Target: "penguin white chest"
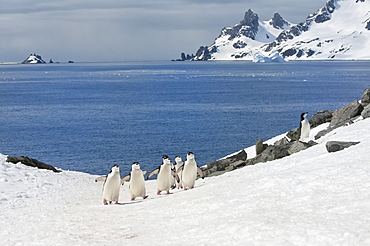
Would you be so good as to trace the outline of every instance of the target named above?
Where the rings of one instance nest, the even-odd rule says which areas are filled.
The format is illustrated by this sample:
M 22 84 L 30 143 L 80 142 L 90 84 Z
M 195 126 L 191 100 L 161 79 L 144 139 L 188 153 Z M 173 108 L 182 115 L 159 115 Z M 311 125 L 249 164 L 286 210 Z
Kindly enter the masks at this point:
M 120 188 L 120 178 L 119 174 L 113 174 L 108 176 L 104 186 L 103 195 L 103 199 L 104 199 L 108 201 L 118 201 Z
M 138 196 L 144 196 L 145 194 L 145 183 L 143 175 L 141 170 L 135 170 L 131 172 L 130 185 L 130 191 L 133 195 Z
M 300 139 L 304 139 L 309 137 L 310 131 L 310 125 L 307 119 L 305 119 L 301 121 L 301 132 Z
M 171 173 L 171 166 L 169 165 L 162 165 L 162 166 L 159 173 L 158 172 L 157 183 L 157 189 L 160 191 L 169 190 L 171 186 L 173 181 Z
M 195 182 L 197 175 L 197 165 L 195 161 L 193 160 L 188 160 L 190 161 L 186 161 L 182 172 L 182 177 L 183 187 L 186 188 L 190 188 L 194 187 Z

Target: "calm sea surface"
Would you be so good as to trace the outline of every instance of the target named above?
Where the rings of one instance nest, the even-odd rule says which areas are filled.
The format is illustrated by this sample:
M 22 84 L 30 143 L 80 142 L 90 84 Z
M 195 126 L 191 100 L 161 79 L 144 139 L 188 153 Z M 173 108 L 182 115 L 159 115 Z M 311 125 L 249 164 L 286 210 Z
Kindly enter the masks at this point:
M 63 169 L 99 174 L 106 174 L 114 164 L 120 165 L 123 174 L 130 170 L 132 162 L 139 161 L 145 170 L 150 170 L 161 164 L 161 156 L 165 154 L 173 158 L 177 155 L 185 156 L 188 151 L 193 151 L 200 166 L 254 144 L 258 138 L 268 139 L 298 126 L 300 113 L 308 110 L 310 116 L 319 110 L 339 108 L 361 97 L 364 89 L 370 86 L 370 62 L 307 62 L 301 61 L 281 64 L 255 64 L 251 62 L 143 62 L 7 65 L 0 65 L 0 153 L 14 156 L 25 155 Z

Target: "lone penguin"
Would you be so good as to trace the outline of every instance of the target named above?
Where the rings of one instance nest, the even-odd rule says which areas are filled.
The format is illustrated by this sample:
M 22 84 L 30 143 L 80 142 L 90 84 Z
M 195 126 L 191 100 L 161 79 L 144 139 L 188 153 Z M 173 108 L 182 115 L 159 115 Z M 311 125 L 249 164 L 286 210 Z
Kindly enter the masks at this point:
M 299 128 L 300 136 L 300 140 L 302 140 L 309 137 L 310 131 L 310 126 L 309 122 L 306 118 L 308 112 L 304 112 L 306 113 L 302 113 L 300 117 L 300 124 Z
M 144 176 L 142 176 L 146 174 L 146 171 L 141 170 L 139 162 L 134 162 L 132 165 L 132 169 L 130 173 L 122 178 L 122 182 L 128 181 L 130 182 L 129 187 L 131 199 L 131 201 L 135 200 L 136 197 L 141 197 L 145 199 L 149 196 L 146 193 L 145 183 Z
M 162 164 L 157 168 L 152 171 L 148 174 L 147 179 L 156 174 L 158 174 L 157 177 L 157 195 L 160 195 L 162 191 L 166 191 L 168 193 L 166 194 L 171 194 L 170 189 L 173 184 L 173 177 L 175 177 L 176 181 L 179 181 L 178 175 L 174 172 L 172 168 L 172 164 L 170 158 L 166 155 L 165 154 L 162 158 Z
M 202 179 L 204 179 L 204 174 L 202 170 L 198 167 L 196 162 L 194 153 L 190 152 L 188 152 L 186 161 L 185 162 L 183 166 L 178 169 L 177 173 L 181 172 L 182 170 L 182 185 L 184 189 L 185 190 L 194 188 L 195 181 L 197 177 L 198 172 Z
M 115 166 L 112 166 L 111 170 L 106 176 L 102 176 L 95 179 L 95 182 L 100 181 L 104 181 L 102 194 L 103 200 L 103 204 L 106 205 L 110 204 L 113 202 L 118 203 L 120 188 L 121 183 L 122 185 L 122 181 L 120 177 L 120 173 L 119 166 L 117 165 L 113 165 Z

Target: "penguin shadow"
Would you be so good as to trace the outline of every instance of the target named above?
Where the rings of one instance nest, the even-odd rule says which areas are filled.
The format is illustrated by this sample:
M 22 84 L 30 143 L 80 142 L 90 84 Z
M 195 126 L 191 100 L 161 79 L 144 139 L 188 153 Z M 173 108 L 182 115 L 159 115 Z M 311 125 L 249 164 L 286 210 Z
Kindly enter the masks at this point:
M 145 200 L 137 200 L 139 201 L 134 200 L 136 201 L 123 202 L 108 204 L 104 205 L 106 206 L 111 205 L 130 205 L 140 203 L 141 203 Z

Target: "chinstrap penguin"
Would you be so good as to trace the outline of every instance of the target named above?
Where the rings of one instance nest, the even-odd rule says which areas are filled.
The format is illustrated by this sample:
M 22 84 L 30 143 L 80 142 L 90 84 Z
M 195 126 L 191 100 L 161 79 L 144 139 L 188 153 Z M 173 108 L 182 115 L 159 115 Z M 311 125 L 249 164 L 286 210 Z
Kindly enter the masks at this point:
M 299 128 L 300 136 L 300 140 L 302 140 L 309 137 L 310 131 L 310 126 L 309 122 L 306 118 L 308 112 L 304 112 L 306 113 L 302 113 L 300 117 L 300 124 Z
M 135 200 L 136 197 L 141 197 L 145 200 L 147 198 L 145 184 L 144 176 L 142 176 L 146 174 L 146 171 L 141 170 L 140 165 L 137 161 L 132 164 L 132 169 L 130 173 L 122 178 L 122 182 L 128 181 L 130 182 L 129 187 L 131 199 L 131 201 Z
M 118 203 L 120 188 L 121 183 L 122 185 L 122 181 L 120 177 L 120 172 L 119 167 L 118 165 L 114 165 L 111 169 L 111 171 L 107 174 L 109 175 L 99 177 L 95 179 L 95 182 L 100 181 L 104 181 L 102 193 L 103 200 L 103 204 L 105 205 L 110 204 L 113 202 Z
M 170 189 L 173 184 L 173 177 L 175 177 L 177 181 L 179 179 L 175 172 L 173 171 L 171 166 L 172 166 L 170 158 L 166 155 L 165 154 L 162 158 L 162 164 L 157 168 L 152 171 L 148 174 L 147 179 L 156 174 L 157 174 L 157 195 L 160 195 L 162 191 L 166 191 L 168 193 L 166 194 L 171 194 Z
M 181 172 L 182 170 L 182 185 L 185 190 L 194 188 L 195 181 L 197 177 L 197 173 L 199 173 L 200 177 L 204 180 L 204 175 L 202 170 L 198 167 L 195 158 L 194 153 L 190 152 L 188 152 L 186 161 L 185 162 L 183 166 L 178 169 L 177 173 Z
M 184 164 L 183 160 L 182 160 L 181 156 L 176 156 L 175 159 L 175 166 L 176 172 L 179 178 L 179 182 L 176 182 L 176 186 L 178 189 L 182 188 L 182 170 L 178 171 Z

